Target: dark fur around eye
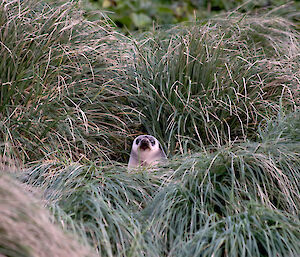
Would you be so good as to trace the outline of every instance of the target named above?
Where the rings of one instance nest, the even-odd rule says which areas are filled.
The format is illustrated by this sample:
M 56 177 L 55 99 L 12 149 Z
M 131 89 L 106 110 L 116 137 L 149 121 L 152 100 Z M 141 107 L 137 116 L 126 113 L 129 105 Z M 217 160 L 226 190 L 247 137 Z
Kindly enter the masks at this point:
M 138 145 L 140 140 L 141 139 L 136 139 L 136 144 Z
M 155 144 L 155 140 L 151 138 L 150 141 L 150 142 L 152 145 L 153 147 Z

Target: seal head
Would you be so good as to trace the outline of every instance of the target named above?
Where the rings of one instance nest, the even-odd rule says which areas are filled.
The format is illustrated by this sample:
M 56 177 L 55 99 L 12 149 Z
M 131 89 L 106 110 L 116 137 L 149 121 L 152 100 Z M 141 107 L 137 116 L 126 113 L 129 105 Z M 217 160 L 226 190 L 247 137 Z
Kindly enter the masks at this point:
M 134 167 L 152 165 L 157 163 L 160 161 L 167 159 L 167 158 L 158 140 L 154 137 L 150 135 L 141 135 L 136 138 L 133 142 L 131 153 L 128 165 L 130 168 Z

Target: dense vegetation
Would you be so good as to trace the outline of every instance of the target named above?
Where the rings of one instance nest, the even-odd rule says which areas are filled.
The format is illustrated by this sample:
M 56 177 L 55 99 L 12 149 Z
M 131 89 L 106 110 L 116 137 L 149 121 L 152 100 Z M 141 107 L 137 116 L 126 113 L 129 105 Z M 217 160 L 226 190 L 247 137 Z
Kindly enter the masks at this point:
M 264 13 L 270 12 L 282 15 L 297 22 L 300 22 L 299 13 L 295 10 L 300 9 L 300 5 L 297 1 L 277 0 L 219 0 L 139 0 L 84 0 L 85 13 L 86 17 L 95 18 L 95 9 L 99 9 L 107 11 L 111 20 L 126 33 L 133 30 L 148 30 L 152 28 L 153 24 L 166 25 L 185 21 L 188 22 L 202 20 L 206 19 L 214 15 L 228 11 L 239 10 L 239 12 Z
M 299 218 L 300 200 L 300 113 L 299 109 L 300 69 L 300 35 L 291 22 L 271 13 L 258 16 L 234 12 L 206 21 L 155 29 L 135 36 L 130 39 L 117 32 L 104 14 L 102 20 L 92 21 L 86 19 L 79 3 L 51 4 L 34 0 L 0 2 L 0 118 L 1 161 L 0 166 L 0 256 L 65 256 L 65 251 L 74 256 L 202 256 L 299 256 L 300 224 Z M 135 136 L 144 133 L 152 134 L 161 141 L 170 159 L 164 166 L 139 169 L 129 172 L 126 167 L 131 142 Z M 27 191 L 43 199 L 44 203 L 31 200 L 31 195 Z M 71 233 L 80 243 L 69 237 Z

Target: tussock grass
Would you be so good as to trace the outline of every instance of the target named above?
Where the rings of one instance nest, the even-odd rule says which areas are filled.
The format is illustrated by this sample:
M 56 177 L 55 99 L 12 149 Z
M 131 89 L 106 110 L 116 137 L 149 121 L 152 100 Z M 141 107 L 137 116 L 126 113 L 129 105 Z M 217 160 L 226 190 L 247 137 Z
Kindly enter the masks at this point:
M 138 216 L 137 212 L 145 207 L 146 202 L 150 200 L 153 193 L 158 188 L 156 179 L 151 177 L 147 174 L 129 174 L 126 168 L 119 167 L 119 170 L 110 166 L 96 166 L 92 164 L 88 166 L 76 164 L 67 165 L 62 163 L 51 163 L 35 167 L 27 177 L 28 182 L 36 186 L 42 187 L 46 198 L 49 202 L 54 214 L 58 220 L 64 220 L 65 227 L 80 234 L 89 241 L 97 250 L 101 256 L 122 256 L 126 255 L 141 256 L 141 246 L 145 240 L 142 233 L 143 229 Z
M 181 256 L 209 256 L 215 255 L 220 256 L 253 256 L 258 255 L 273 256 L 275 251 L 281 256 L 296 256 L 299 249 L 298 243 L 300 235 L 299 225 L 300 189 L 299 185 L 300 169 L 300 150 L 299 137 L 293 138 L 295 132 L 299 129 L 300 113 L 296 112 L 286 117 L 282 117 L 268 122 L 268 126 L 261 131 L 261 141 L 233 145 L 219 150 L 214 153 L 199 153 L 187 158 L 170 163 L 172 170 L 165 174 L 164 186 L 147 206 L 144 212 L 155 232 L 153 238 L 158 247 L 164 242 L 162 250 L 167 256 L 169 253 Z M 269 222 L 265 221 L 268 216 Z
M 110 166 L 98 166 L 92 163 L 88 165 L 57 163 L 51 163 L 35 166 L 27 175 L 27 183 L 41 187 L 56 217 L 65 224 L 65 228 L 75 231 L 87 240 L 104 256 L 196 256 L 200 255 L 207 256 L 253 256 L 257 255 L 272 256 L 276 253 L 280 256 L 296 256 L 299 250 L 298 242 L 300 238 L 299 221 L 298 217 L 300 206 L 299 189 L 300 163 L 300 144 L 292 138 L 296 130 L 289 128 L 298 128 L 300 116 L 298 111 L 287 116 L 267 121 L 268 126 L 260 129 L 260 139 L 256 142 L 241 143 L 221 148 L 213 152 L 202 152 L 170 161 L 167 166 L 149 171 L 139 170 L 129 173 L 124 167 Z
M 19 176 L 23 183 L 42 194 L 57 223 L 65 230 L 77 234 L 97 251 L 99 256 L 294 256 L 299 253 L 300 229 L 299 219 L 300 137 L 299 88 L 300 83 L 299 34 L 285 19 L 270 17 L 256 17 L 232 13 L 204 24 L 181 25 L 167 29 L 161 28 L 133 40 L 134 44 L 118 34 L 105 21 L 91 22 L 84 19 L 76 3 L 57 3 L 53 6 L 33 0 L 3 2 L 0 5 L 0 118 L 0 170 L 7 173 L 7 165 L 26 163 L 28 170 Z M 0 235 L 0 254 L 21 255 L 36 256 L 31 252 L 46 250 L 76 251 L 76 244 L 63 239 L 63 235 L 49 222 L 49 218 L 39 206 L 35 207 L 18 184 L 0 174 L 0 197 L 6 201 L 0 200 L 0 221 L 0 230 L 8 232 Z M 125 161 L 130 137 L 144 132 L 152 134 L 163 142 L 169 153 L 180 153 L 163 166 L 132 171 L 114 161 Z M 36 243 L 31 235 L 27 237 L 27 229 L 47 237 L 51 246 Z M 76 253 L 82 257 L 88 250 L 82 249 Z M 19 225 L 26 231 L 18 236 Z M 67 248 L 59 245 L 67 242 Z
M 0 175 L 0 235 L 0 256 L 6 256 L 17 257 L 22 256 L 35 257 L 58 256 L 98 256 L 87 246 L 85 246 L 74 240 L 71 236 L 66 234 L 57 226 L 50 222 L 52 218 L 46 210 L 41 207 L 41 201 L 38 200 L 31 194 L 26 191 L 24 185 L 12 179 L 2 172 Z
M 299 221 L 294 221 L 293 217 L 287 217 L 281 213 L 270 210 L 260 206 L 251 206 L 250 204 L 245 212 L 219 219 L 214 215 L 209 216 L 205 225 L 197 232 L 193 238 L 176 247 L 172 252 L 178 252 L 177 256 L 277 256 L 297 256 L 299 252 Z
M 114 148 L 119 144 L 124 144 L 124 139 L 129 130 L 127 123 L 128 119 L 122 104 L 126 92 L 116 89 L 118 85 L 124 83 L 126 73 L 124 67 L 128 65 L 128 55 L 122 50 L 127 43 L 117 33 L 113 32 L 104 20 L 97 23 L 92 23 L 84 19 L 76 3 L 70 2 L 53 7 L 44 2 L 28 0 L 18 1 L 1 2 L 0 7 L 0 81 L 1 85 L 0 98 L 0 113 L 1 121 L 0 125 L 1 153 L 11 158 L 33 161 L 43 157 L 49 158 L 53 155 L 63 156 L 68 159 L 96 158 L 108 160 L 114 155 Z
M 299 35 L 286 20 L 280 18 L 266 17 L 250 17 L 236 14 L 232 14 L 225 18 L 213 20 L 205 25 L 193 24 L 185 26 L 181 25 L 168 29 L 163 29 L 145 34 L 143 39 L 136 42 L 137 69 L 138 83 L 135 88 L 129 88 L 137 95 L 131 99 L 141 111 L 141 120 L 146 129 L 167 143 L 168 148 L 171 152 L 175 150 L 182 153 L 199 146 L 210 145 L 220 146 L 238 140 L 244 140 L 256 137 L 256 129 L 262 120 L 273 117 L 282 109 L 295 110 L 299 104 L 299 83 L 300 79 L 299 66 Z

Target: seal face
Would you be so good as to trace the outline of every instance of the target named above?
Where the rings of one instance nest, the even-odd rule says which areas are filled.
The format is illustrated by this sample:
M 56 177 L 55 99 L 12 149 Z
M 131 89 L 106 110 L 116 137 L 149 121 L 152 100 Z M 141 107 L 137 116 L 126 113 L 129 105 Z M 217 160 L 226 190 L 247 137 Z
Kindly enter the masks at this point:
M 150 135 L 142 135 L 140 136 L 139 136 L 133 141 L 131 153 L 128 165 L 129 168 L 141 166 L 152 165 L 157 163 L 160 161 L 166 160 L 167 158 L 158 140 L 154 137 Z

